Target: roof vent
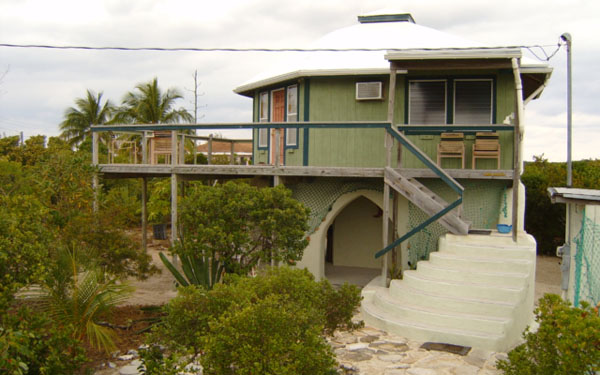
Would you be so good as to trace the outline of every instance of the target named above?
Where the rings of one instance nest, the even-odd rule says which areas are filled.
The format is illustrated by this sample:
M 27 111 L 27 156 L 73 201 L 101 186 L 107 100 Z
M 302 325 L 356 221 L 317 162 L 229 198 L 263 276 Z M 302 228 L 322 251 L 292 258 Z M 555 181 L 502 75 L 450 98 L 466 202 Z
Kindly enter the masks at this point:
M 373 14 L 358 16 L 358 20 L 360 24 L 369 23 L 373 23 L 396 22 L 405 22 L 416 23 L 411 14 L 409 13 L 402 14 Z

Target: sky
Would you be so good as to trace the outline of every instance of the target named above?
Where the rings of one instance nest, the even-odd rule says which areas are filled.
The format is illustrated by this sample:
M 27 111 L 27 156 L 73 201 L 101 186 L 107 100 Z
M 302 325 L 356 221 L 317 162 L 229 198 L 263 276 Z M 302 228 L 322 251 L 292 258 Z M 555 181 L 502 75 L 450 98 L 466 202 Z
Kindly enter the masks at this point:
M 544 45 L 549 54 L 555 50 L 561 34 L 569 32 L 573 39 L 573 159 L 600 159 L 600 70 L 597 62 L 600 57 L 600 2 L 596 0 L 514 0 L 492 1 L 470 0 L 326 0 L 230 0 L 208 1 L 180 0 L 0 0 L 0 44 L 23 44 L 144 47 L 244 48 L 302 48 L 327 33 L 357 23 L 357 15 L 392 7 L 411 14 L 418 24 L 493 46 Z M 198 72 L 199 96 L 199 122 L 250 122 L 252 117 L 251 100 L 234 93 L 233 89 L 265 70 L 280 57 L 273 53 L 247 52 L 147 52 L 55 50 L 0 47 L 0 135 L 57 135 L 65 110 L 74 105 L 75 98 L 84 97 L 87 89 L 99 92 L 116 104 L 137 85 L 157 77 L 161 89 L 178 88 L 185 97 L 177 105 L 193 111 L 194 70 Z M 532 101 L 526 108 L 524 155 L 525 161 L 542 154 L 551 161 L 566 161 L 567 86 L 566 51 L 563 46 L 548 63 L 554 70 L 548 86 L 539 100 Z M 221 132 L 226 137 L 246 137 L 250 134 Z

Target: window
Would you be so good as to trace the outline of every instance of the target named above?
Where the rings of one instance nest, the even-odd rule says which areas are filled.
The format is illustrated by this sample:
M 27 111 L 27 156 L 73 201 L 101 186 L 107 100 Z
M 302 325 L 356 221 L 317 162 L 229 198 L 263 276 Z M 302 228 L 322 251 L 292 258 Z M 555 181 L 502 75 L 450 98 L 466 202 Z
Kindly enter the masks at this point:
M 446 80 L 419 80 L 409 82 L 409 124 L 446 124 Z
M 409 108 L 408 113 L 408 124 L 424 125 L 431 124 L 445 124 L 449 122 L 455 124 L 490 124 L 494 121 L 493 116 L 493 79 L 457 79 L 441 80 L 410 80 L 408 87 Z M 450 114 L 447 109 L 447 103 L 453 103 Z
M 492 80 L 454 80 L 454 124 L 492 124 Z
M 298 94 L 297 96 L 298 86 L 296 85 L 292 85 L 287 88 L 286 107 L 286 122 L 298 122 Z M 286 128 L 285 146 L 298 146 L 298 128 Z
M 260 93 L 259 108 L 259 118 L 260 122 L 269 122 L 269 96 L 268 92 L 264 92 Z M 268 128 L 259 128 L 258 131 L 258 148 L 268 148 Z

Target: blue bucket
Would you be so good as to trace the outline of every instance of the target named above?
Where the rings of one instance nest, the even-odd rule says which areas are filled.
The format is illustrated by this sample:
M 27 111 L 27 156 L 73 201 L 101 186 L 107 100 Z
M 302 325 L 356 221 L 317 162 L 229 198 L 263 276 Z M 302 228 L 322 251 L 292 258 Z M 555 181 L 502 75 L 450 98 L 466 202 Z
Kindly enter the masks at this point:
M 512 228 L 512 225 L 502 224 L 497 224 L 497 229 L 499 233 L 510 233 Z

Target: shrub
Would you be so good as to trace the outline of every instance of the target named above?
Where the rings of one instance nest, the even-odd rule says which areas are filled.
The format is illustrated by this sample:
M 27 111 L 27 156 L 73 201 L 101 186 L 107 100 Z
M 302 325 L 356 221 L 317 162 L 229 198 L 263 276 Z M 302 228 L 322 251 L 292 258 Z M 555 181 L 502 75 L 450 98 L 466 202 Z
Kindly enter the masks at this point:
M 207 374 L 248 374 L 252 373 L 271 374 L 325 374 L 330 372 L 334 364 L 332 354 L 322 335 L 324 333 L 331 334 L 337 329 L 351 329 L 359 326 L 351 320 L 361 300 L 358 287 L 345 285 L 337 291 L 326 281 L 316 282 L 308 270 L 300 270 L 280 266 L 254 278 L 228 274 L 223 284 L 216 284 L 210 292 L 201 287 L 191 286 L 179 289 L 179 294 L 166 307 L 167 315 L 162 326 L 154 333 L 153 339 L 164 344 L 173 351 L 192 354 L 191 359 L 197 354 L 202 354 L 201 360 Z
M 16 311 L 3 316 L 0 331 L 0 373 L 13 375 L 30 374 L 62 375 L 75 373 L 86 360 L 84 349 L 78 340 L 72 338 L 72 326 L 59 326 L 43 315 L 33 310 L 26 308 L 21 308 Z
M 593 375 L 600 371 L 600 319 L 597 308 L 592 309 L 589 305 L 582 303 L 582 308 L 571 307 L 557 295 L 546 294 L 540 301 L 540 305 L 535 311 L 535 318 L 539 325 L 538 331 L 533 332 L 529 329 L 522 334 L 526 342 L 508 353 L 508 360 L 500 360 L 496 366 L 507 375 L 551 374 L 562 375 Z

